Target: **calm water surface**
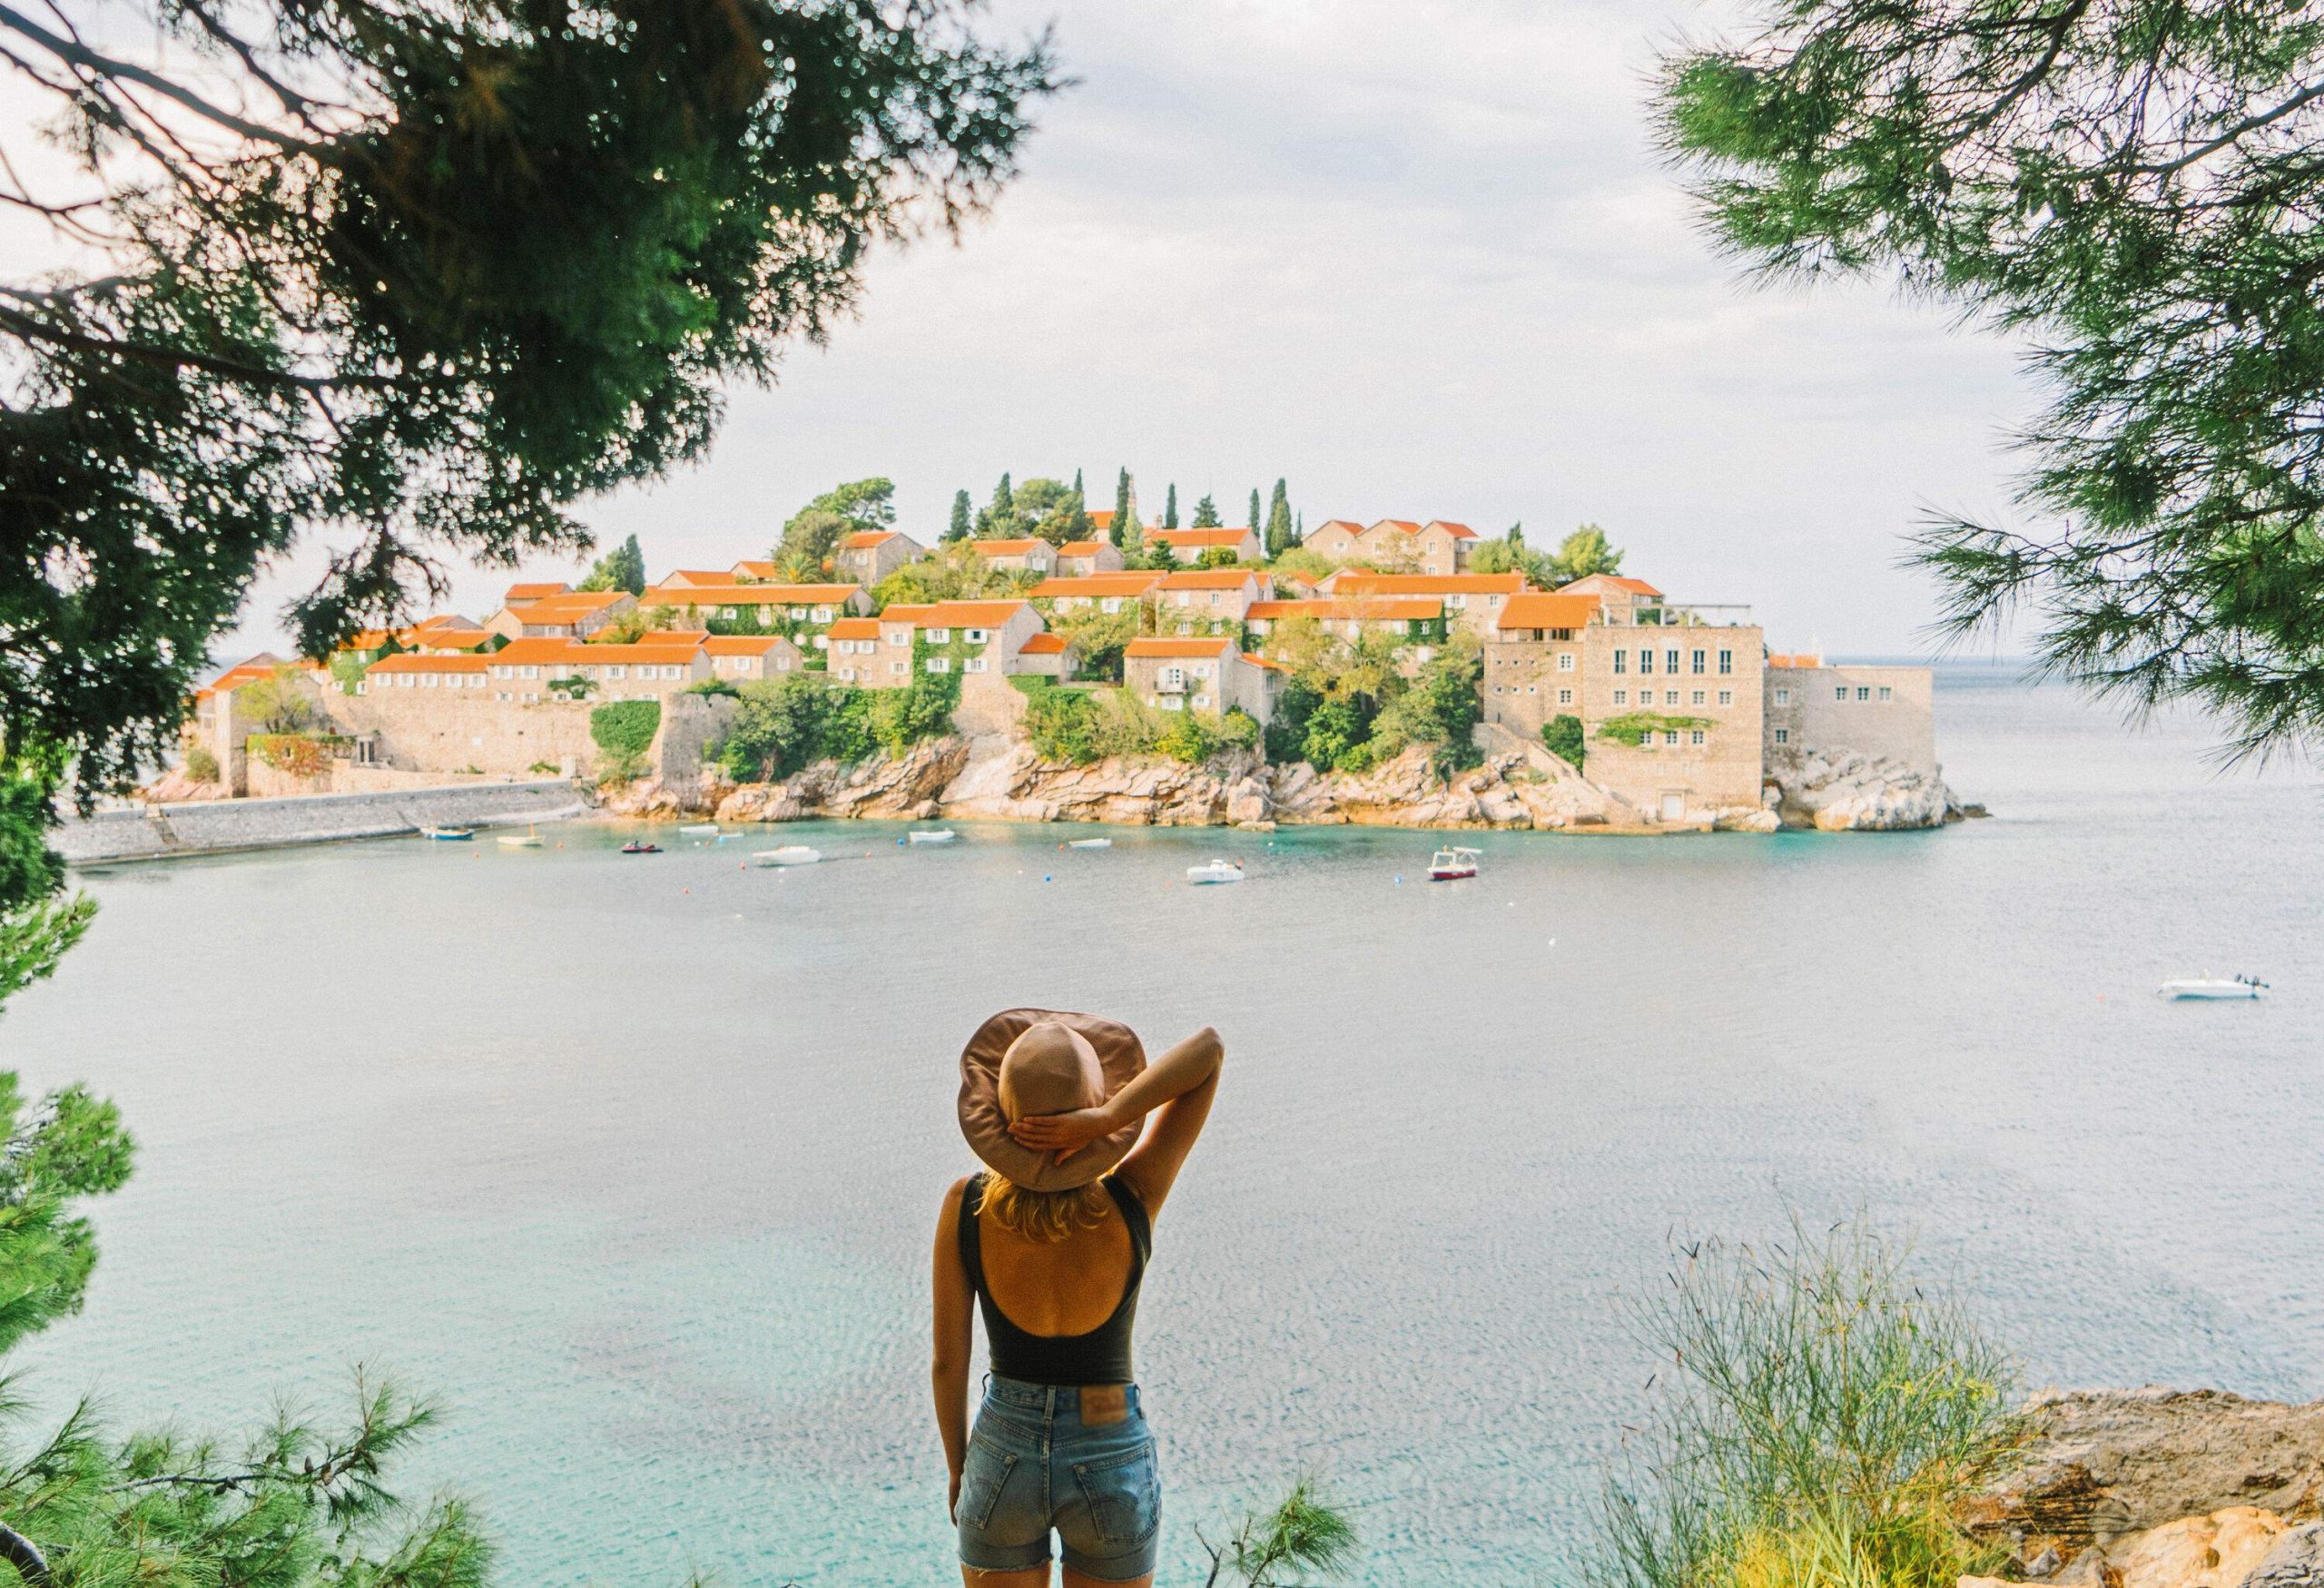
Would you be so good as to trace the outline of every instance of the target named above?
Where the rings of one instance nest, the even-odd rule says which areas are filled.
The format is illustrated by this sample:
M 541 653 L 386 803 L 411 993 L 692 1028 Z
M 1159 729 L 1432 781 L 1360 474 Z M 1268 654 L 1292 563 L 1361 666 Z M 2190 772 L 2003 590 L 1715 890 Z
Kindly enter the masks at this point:
M 1205 1530 L 1306 1468 L 1362 1507 L 1367 1584 L 1563 1580 L 1605 1456 L 1653 1366 L 1620 1326 L 1619 1300 L 1659 1274 L 1669 1231 L 1748 1235 L 1857 1208 L 1916 1229 L 1933 1265 L 1956 1269 L 2036 1382 L 2202 1383 L 2275 1396 L 2324 1395 L 2324 788 L 2313 774 L 2214 774 L 2200 722 L 2130 732 L 2072 695 L 1967 668 L 1944 676 L 1939 730 L 1952 782 L 1998 818 L 1928 834 L 1640 841 L 1489 835 L 1481 882 L 1417 885 L 1430 839 L 1384 832 L 1118 833 L 1109 853 L 1060 852 L 1058 830 L 970 826 L 951 848 L 900 850 L 892 827 L 789 829 L 844 860 L 788 873 L 740 869 L 742 844 L 621 858 L 615 829 L 575 829 L 538 853 L 399 841 L 121 871 L 91 883 L 105 911 L 84 949 L 0 1021 L 0 1057 L 39 1086 L 83 1077 L 120 1101 L 143 1145 L 136 1180 L 98 1210 L 105 1254 L 85 1312 L 29 1354 L 49 1401 L 95 1387 L 120 1420 L 243 1425 L 285 1392 L 325 1405 L 359 1359 L 441 1397 L 450 1415 L 413 1476 L 478 1498 L 519 1583 L 671 1583 L 696 1565 L 735 1583 L 923 1584 L 953 1579 L 940 1457 L 925 1401 L 927 1248 L 941 1189 L 970 1166 L 950 1113 L 957 1045 L 987 1011 L 1021 1002 L 1108 1011 L 1161 1046 L 1206 1021 L 1226 1034 L 1230 1065 L 1215 1122 L 1159 1228 L 1138 1351 L 1167 1476 L 1166 1582 L 1185 1582 Z M 2163 1005 L 2153 983 L 2205 968 L 2264 973 L 2279 991 L 2260 1006 Z M 1187 888 L 1182 869 L 1216 853 L 1250 864 L 1243 887 Z

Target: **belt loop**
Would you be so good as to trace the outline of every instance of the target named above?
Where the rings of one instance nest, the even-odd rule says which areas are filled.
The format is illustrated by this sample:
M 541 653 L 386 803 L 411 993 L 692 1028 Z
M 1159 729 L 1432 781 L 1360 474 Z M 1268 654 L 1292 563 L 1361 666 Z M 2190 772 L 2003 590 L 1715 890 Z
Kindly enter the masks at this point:
M 1057 1414 L 1057 1406 L 1058 1390 L 1056 1386 L 1052 1385 L 1046 1387 L 1046 1402 L 1045 1415 L 1050 1420 L 1054 1420 Z

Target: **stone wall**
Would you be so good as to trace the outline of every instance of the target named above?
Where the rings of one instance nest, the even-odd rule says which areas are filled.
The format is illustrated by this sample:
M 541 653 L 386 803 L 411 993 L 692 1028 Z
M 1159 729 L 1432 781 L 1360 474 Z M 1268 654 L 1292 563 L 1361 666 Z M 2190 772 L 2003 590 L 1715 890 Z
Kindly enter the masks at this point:
M 736 697 L 683 695 L 671 695 L 664 703 L 660 723 L 648 755 L 649 774 L 666 785 L 697 779 L 703 772 L 706 749 L 722 738 L 740 706 Z
M 547 764 L 559 775 L 587 775 L 597 755 L 589 732 L 590 703 L 546 700 L 533 704 L 470 697 L 488 691 L 413 690 L 350 695 L 325 690 L 322 700 L 336 732 L 351 735 L 378 735 L 377 761 L 389 767 L 422 773 L 456 774 L 473 768 L 482 774 L 543 776 L 535 767 Z
M 1933 670 L 1924 666 L 1840 666 L 1807 668 L 1767 668 L 1766 749 L 1770 769 L 1810 755 L 1856 755 L 1884 761 L 1931 778 L 1939 775 L 1933 725 Z
M 1029 710 L 1028 701 L 1020 690 L 1001 675 L 988 673 L 963 675 L 960 701 L 953 713 L 955 730 L 970 738 L 990 735 L 1012 735 L 1018 732 Z
M 72 863 L 87 863 L 300 844 L 411 833 L 424 827 L 503 824 L 554 820 L 581 814 L 589 808 L 579 789 L 559 779 L 520 783 L 482 783 L 409 791 L 195 802 L 101 812 L 86 820 L 69 819 L 53 834 L 52 844 Z

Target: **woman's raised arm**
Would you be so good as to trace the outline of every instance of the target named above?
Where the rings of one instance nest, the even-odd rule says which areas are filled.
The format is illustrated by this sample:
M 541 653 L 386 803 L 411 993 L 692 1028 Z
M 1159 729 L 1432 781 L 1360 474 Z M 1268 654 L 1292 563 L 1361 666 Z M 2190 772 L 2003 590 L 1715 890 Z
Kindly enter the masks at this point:
M 1066 1113 L 1028 1116 L 1010 1124 L 1010 1134 L 1021 1146 L 1066 1156 L 1092 1141 L 1151 1115 L 1142 1139 L 1116 1171 L 1136 1189 L 1149 1214 L 1157 1212 L 1207 1118 L 1223 1060 L 1223 1044 L 1215 1029 L 1206 1027 L 1172 1048 L 1099 1107 Z

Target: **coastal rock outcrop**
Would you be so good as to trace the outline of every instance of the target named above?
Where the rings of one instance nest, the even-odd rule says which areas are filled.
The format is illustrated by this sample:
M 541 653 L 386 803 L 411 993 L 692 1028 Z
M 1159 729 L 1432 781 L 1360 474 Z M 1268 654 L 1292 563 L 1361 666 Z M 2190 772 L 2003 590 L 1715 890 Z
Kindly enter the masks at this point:
M 969 743 L 954 736 L 922 742 L 900 757 L 875 756 L 850 764 L 820 761 L 783 783 L 733 785 L 721 781 L 710 785 L 715 800 L 705 799 L 698 808 L 710 810 L 720 821 L 779 822 L 814 816 L 872 819 L 917 819 L 935 815 L 938 796 L 958 775 L 968 759 Z
M 1958 817 L 1958 806 L 1940 776 L 1914 769 L 1884 757 L 1848 753 L 1828 755 L 1812 753 L 1770 765 L 1768 777 L 1776 796 L 1775 809 L 1784 826 L 1827 831 L 1879 831 L 1934 827 Z
M 2020 1462 L 1994 1492 L 1975 1504 L 1967 1520 L 1979 1536 L 2008 1546 L 2025 1579 L 2102 1588 L 2324 1588 L 2324 1546 L 2313 1524 L 2324 1501 L 2324 1402 L 2299 1405 L 2249 1400 L 2229 1393 L 2149 1387 L 2132 1391 L 2075 1392 L 2038 1396 L 2026 1410 L 2032 1434 Z

